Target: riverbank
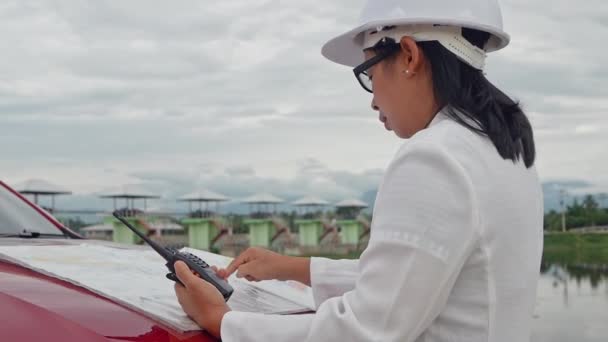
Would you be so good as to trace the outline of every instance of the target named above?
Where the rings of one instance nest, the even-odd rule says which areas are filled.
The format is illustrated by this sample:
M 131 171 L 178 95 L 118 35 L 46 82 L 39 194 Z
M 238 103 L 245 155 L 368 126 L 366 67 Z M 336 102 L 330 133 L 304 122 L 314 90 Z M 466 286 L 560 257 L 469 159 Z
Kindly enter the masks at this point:
M 543 261 L 550 263 L 585 264 L 608 264 L 608 234 L 595 234 L 591 233 L 587 234 L 569 233 L 551 233 L 545 235 L 544 242 Z
M 589 264 L 608 265 L 608 234 L 603 234 L 587 233 L 583 234 L 577 233 L 551 233 L 544 236 L 543 262 L 548 263 L 573 264 Z M 327 257 L 335 259 L 351 259 L 358 258 L 361 253 L 355 252 L 344 255 L 338 255 L 334 254 L 328 255 L 316 255 L 318 256 Z

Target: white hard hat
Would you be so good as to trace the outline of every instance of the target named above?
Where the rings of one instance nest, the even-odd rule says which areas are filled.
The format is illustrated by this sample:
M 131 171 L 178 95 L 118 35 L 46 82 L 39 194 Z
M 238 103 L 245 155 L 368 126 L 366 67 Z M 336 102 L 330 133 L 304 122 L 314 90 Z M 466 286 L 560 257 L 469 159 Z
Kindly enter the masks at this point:
M 497 51 L 509 44 L 510 36 L 503 31 L 502 16 L 498 0 L 368 0 L 361 14 L 359 26 L 327 42 L 322 49 L 322 54 L 331 61 L 348 66 L 354 67 L 365 61 L 363 49 L 371 47 L 383 37 L 389 37 L 394 39 L 398 42 L 402 36 L 409 36 L 418 41 L 436 40 L 458 56 L 462 60 L 478 69 L 482 69 L 485 61 L 485 52 Z M 490 33 L 490 38 L 483 50 L 476 47 L 461 37 L 461 28 L 468 28 Z M 383 31 L 383 27 L 397 27 L 387 31 Z

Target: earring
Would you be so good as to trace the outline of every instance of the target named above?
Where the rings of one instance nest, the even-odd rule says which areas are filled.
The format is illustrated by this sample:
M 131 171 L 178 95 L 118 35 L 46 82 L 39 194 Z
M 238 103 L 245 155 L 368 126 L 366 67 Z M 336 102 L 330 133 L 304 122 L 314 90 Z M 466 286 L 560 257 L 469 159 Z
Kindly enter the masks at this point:
M 410 72 L 408 68 L 407 70 L 405 70 L 402 72 L 409 75 Z

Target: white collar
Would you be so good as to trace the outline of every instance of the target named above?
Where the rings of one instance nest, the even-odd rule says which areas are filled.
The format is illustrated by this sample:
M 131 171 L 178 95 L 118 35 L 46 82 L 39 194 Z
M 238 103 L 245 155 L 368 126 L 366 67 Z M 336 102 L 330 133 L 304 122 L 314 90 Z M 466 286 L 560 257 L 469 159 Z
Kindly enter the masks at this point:
M 427 127 L 428 128 L 438 123 L 447 119 L 451 119 L 445 113 L 446 108 L 444 107 L 436 113 L 432 120 L 430 122 Z

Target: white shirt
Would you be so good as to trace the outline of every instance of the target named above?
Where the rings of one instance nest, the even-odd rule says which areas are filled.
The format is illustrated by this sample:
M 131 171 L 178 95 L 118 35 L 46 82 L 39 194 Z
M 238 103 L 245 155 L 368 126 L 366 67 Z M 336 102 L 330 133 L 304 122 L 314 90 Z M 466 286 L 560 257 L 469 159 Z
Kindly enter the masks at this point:
M 315 314 L 284 316 L 237 312 L 230 312 L 224 316 L 221 331 L 222 341 L 325 341 L 512 342 L 529 341 L 542 247 L 542 225 L 543 213 L 541 188 L 534 168 L 527 169 L 522 161 L 515 163 L 501 158 L 493 144 L 486 138 L 477 135 L 440 112 L 429 126 L 404 143 L 390 164 L 379 188 L 374 209 L 369 245 L 358 260 L 332 260 L 321 258 L 311 258 L 311 283 L 317 309 Z

